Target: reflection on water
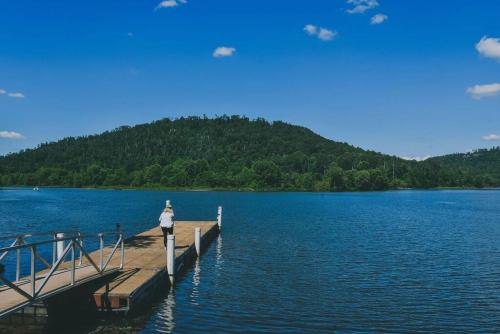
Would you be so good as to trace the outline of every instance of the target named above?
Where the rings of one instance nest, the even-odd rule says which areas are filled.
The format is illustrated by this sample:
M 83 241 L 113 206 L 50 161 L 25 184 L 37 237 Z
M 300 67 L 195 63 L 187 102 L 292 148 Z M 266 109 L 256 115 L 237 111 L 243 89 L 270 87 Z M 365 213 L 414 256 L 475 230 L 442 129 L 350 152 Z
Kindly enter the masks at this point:
M 201 282 L 201 278 L 200 273 L 201 273 L 200 260 L 201 259 L 197 258 L 194 267 L 192 277 L 192 289 L 190 295 L 191 303 L 194 305 L 198 305 L 198 303 L 197 299 L 199 295 L 199 290 L 198 288 Z
M 219 234 L 217 238 L 216 247 L 216 268 L 220 269 L 223 263 L 222 254 L 222 236 Z
M 162 302 L 155 307 L 155 314 L 152 322 L 149 322 L 142 332 L 147 333 L 152 332 L 152 331 L 160 333 L 171 333 L 174 331 L 176 323 L 175 322 L 176 293 L 174 288 L 170 288 L 166 297 Z

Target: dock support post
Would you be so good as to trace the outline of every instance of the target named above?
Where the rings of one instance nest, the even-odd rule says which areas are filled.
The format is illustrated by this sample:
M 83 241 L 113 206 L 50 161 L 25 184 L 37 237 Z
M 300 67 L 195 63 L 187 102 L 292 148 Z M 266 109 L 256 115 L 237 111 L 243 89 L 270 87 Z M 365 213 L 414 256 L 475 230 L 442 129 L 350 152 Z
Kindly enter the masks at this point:
M 36 291 L 36 274 L 35 269 L 36 271 L 35 264 L 35 260 L 37 252 L 36 247 L 35 245 L 31 246 L 31 253 L 30 274 L 31 280 L 30 278 L 31 288 L 31 296 L 34 297 L 35 297 Z
M 168 235 L 167 238 L 167 271 L 169 278 L 171 284 L 173 285 L 175 281 L 175 235 Z
M 120 234 L 120 241 L 121 239 L 120 246 L 120 253 L 121 251 L 120 258 L 120 269 L 123 269 L 124 265 L 124 255 L 125 257 L 124 250 L 124 245 L 123 234 Z
M 57 260 L 59 260 L 62 256 L 64 252 L 65 246 L 65 242 L 63 241 L 58 241 L 56 242 L 57 246 L 56 251 L 57 256 Z M 61 239 L 65 237 L 64 233 L 57 233 L 56 236 L 56 238 Z
M 21 249 L 17 249 L 16 252 L 17 257 L 16 260 L 16 281 L 19 281 L 21 276 Z M 20 244 L 20 238 L 17 238 L 18 243 L 16 244 Z
M 54 241 L 52 245 L 52 264 L 54 265 L 57 261 L 58 256 L 57 255 L 57 242 L 55 241 L 57 238 L 57 233 L 53 233 L 53 237 Z
M 82 233 L 78 232 L 78 237 L 79 237 L 76 242 L 78 242 L 80 246 L 79 257 L 79 264 L 77 265 L 81 266 L 83 262 L 83 238 L 81 238 L 81 234 Z
M 100 244 L 99 253 L 99 268 L 101 272 L 103 270 L 104 262 L 104 256 L 103 252 L 104 248 L 104 243 L 103 234 L 101 233 L 97 236 L 99 236 L 99 246 Z
M 221 229 L 222 215 L 222 206 L 219 206 L 218 209 L 218 214 L 217 219 L 219 230 Z
M 76 263 L 75 246 L 75 242 L 78 242 L 73 239 L 72 241 L 71 239 L 71 264 L 70 277 L 71 285 L 74 285 L 75 283 L 75 277 Z
M 201 229 L 200 227 L 196 227 L 195 230 L 195 246 L 197 255 L 200 256 L 201 254 Z

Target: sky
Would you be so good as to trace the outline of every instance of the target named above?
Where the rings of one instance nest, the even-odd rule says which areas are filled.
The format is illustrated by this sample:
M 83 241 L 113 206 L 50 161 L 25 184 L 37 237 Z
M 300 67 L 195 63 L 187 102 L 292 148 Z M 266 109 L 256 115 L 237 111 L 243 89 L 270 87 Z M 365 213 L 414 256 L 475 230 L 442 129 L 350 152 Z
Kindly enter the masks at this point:
M 164 0 L 50 1 L 0 0 L 0 155 L 70 136 L 95 134 L 121 126 L 148 122 L 168 117 L 234 114 L 284 121 L 307 127 L 325 137 L 375 151 L 411 158 L 420 158 L 500 145 L 500 0 L 403 1 L 399 0 L 265 0 L 242 1 L 228 0 Z

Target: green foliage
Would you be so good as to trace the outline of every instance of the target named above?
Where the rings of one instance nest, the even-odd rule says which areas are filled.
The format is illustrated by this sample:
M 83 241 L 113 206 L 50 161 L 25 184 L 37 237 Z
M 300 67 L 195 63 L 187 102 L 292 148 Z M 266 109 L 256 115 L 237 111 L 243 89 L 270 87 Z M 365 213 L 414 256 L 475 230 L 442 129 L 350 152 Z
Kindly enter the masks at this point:
M 441 178 L 447 182 L 456 185 L 466 184 L 479 187 L 488 186 L 498 186 L 500 183 L 500 147 L 495 147 L 491 149 L 482 149 L 463 154 L 454 154 L 431 158 L 428 162 L 436 164 L 447 169 L 441 171 Z
M 326 139 L 305 128 L 280 122 L 268 122 L 262 119 L 252 120 L 237 116 L 224 116 L 213 119 L 196 117 L 181 118 L 174 120 L 166 119 L 148 124 L 120 128 L 98 135 L 64 139 L 57 142 L 43 144 L 36 148 L 0 157 L 0 185 L 7 186 L 13 185 L 89 187 L 156 187 L 315 191 L 362 191 L 412 187 L 422 188 L 445 187 L 475 187 L 496 186 L 500 185 L 500 149 L 482 150 L 470 154 L 439 157 L 422 162 L 409 161 Z
M 281 170 L 274 162 L 265 160 L 259 160 L 253 164 L 252 168 L 255 174 L 255 178 L 258 184 L 262 188 L 276 188 L 280 187 L 281 183 Z

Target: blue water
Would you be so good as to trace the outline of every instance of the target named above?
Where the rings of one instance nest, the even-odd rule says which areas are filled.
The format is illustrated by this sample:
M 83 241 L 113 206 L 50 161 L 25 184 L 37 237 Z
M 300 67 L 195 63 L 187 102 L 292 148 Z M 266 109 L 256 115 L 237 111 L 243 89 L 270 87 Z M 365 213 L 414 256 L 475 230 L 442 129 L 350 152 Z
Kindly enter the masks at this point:
M 487 333 L 500 332 L 500 191 L 410 191 L 336 194 L 314 193 L 151 192 L 56 189 L 41 189 L 38 193 L 30 190 L 0 190 L 0 234 L 65 229 L 78 229 L 89 232 L 97 232 L 121 222 L 127 234 L 131 235 L 154 226 L 166 199 L 171 199 L 178 219 L 215 219 L 218 204 L 224 207 L 222 234 L 195 265 L 188 270 L 171 293 L 166 294 L 147 311 L 137 330 L 146 333 L 194 333 L 223 332 L 266 333 L 270 332 L 291 333 Z

